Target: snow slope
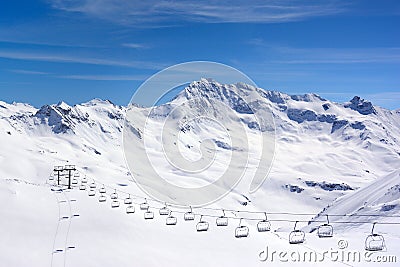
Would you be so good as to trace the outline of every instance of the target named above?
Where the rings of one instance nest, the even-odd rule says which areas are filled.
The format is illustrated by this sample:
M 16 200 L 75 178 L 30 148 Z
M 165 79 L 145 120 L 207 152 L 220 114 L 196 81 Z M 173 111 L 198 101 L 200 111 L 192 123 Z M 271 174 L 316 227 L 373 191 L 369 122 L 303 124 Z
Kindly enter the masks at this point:
M 373 222 L 377 221 L 382 222 L 398 222 L 400 219 L 391 217 L 381 218 L 376 218 L 375 214 L 380 214 L 388 216 L 396 215 L 400 213 L 400 171 L 396 170 L 386 176 L 382 177 L 362 188 L 352 193 L 346 195 L 329 204 L 317 218 L 324 217 L 324 214 L 329 214 L 350 215 L 344 218 L 340 216 L 331 219 L 331 222 L 346 220 L 350 222 L 355 221 L 369 221 Z M 346 230 L 348 230 L 344 224 L 340 226 Z M 309 226 L 312 227 L 313 223 Z
M 164 116 L 176 106 L 187 100 L 201 98 L 204 102 L 188 107 L 188 111 L 200 108 L 216 98 L 237 113 L 238 120 L 226 121 L 233 130 L 246 126 L 255 136 L 259 130 L 248 119 L 245 107 L 238 102 L 236 96 L 251 96 L 254 101 L 250 105 L 259 112 L 272 109 L 276 128 L 276 141 L 275 158 L 268 178 L 257 192 L 249 194 L 250 179 L 245 177 L 232 192 L 210 207 L 270 213 L 269 219 L 274 220 L 272 233 L 257 233 L 255 229 L 257 220 L 248 220 L 243 222 L 250 227 L 250 239 L 236 240 L 233 233 L 240 221 L 231 219 L 227 229 L 217 229 L 213 217 L 209 217 L 210 229 L 207 233 L 195 233 L 195 222 L 182 222 L 182 214 L 177 213 L 178 226 L 166 228 L 165 219 L 158 216 L 151 222 L 145 222 L 137 205 L 135 214 L 126 215 L 123 208 L 110 209 L 110 199 L 103 205 L 96 198 L 89 198 L 86 191 L 80 191 L 76 188 L 68 192 L 57 192 L 48 179 L 54 165 L 76 164 L 83 175 L 101 184 L 136 195 L 145 196 L 132 179 L 125 163 L 122 147 L 122 135 L 126 108 L 98 99 L 72 107 L 62 102 L 37 109 L 26 104 L 0 102 L 0 138 L 1 142 L 0 165 L 0 216 L 7 219 L 0 222 L 4 241 L 0 246 L 0 261 L 8 266 L 160 266 L 203 265 L 220 266 L 262 266 L 266 264 L 258 259 L 259 253 L 268 246 L 278 250 L 295 249 L 287 243 L 288 232 L 293 228 L 293 221 L 305 221 L 298 225 L 310 232 L 318 223 L 307 225 L 306 221 L 322 219 L 316 214 L 374 214 L 379 216 L 360 216 L 367 223 L 357 224 L 358 216 L 334 218 L 338 221 L 353 220 L 355 224 L 335 225 L 335 238 L 321 242 L 314 233 L 307 235 L 306 246 L 294 246 L 301 251 L 319 251 L 336 247 L 339 239 L 349 240 L 349 248 L 363 250 L 363 241 L 373 222 L 400 221 L 395 217 L 384 217 L 400 215 L 399 204 L 400 113 L 383 109 L 357 97 L 346 103 L 335 103 L 313 94 L 294 96 L 241 84 L 227 85 L 204 79 L 193 83 L 170 102 L 156 109 L 159 116 Z M 159 164 L 172 183 L 194 186 L 202 185 L 224 170 L 225 161 L 233 151 L 225 132 L 216 125 L 209 124 L 204 128 L 195 125 L 179 135 L 177 152 L 189 158 L 199 156 L 198 142 L 211 136 L 216 144 L 217 166 L 206 176 L 188 177 L 182 180 L 182 174 L 172 172 L 171 166 Z M 399 256 L 399 225 L 378 225 L 377 230 L 385 234 L 389 254 Z M 137 112 L 136 120 L 144 120 L 150 110 L 132 106 Z M 160 154 L 158 146 L 160 138 L 155 134 L 152 139 L 155 161 Z M 220 212 L 198 209 L 199 213 L 221 216 Z M 273 213 L 304 213 L 308 215 L 277 214 Z M 262 214 L 253 214 L 255 219 L 263 219 Z M 151 121 L 157 126 L 158 120 L 156 115 Z M 215 114 L 222 119 L 224 114 Z M 135 133 L 140 136 L 140 128 Z M 160 207 L 158 203 L 151 204 Z

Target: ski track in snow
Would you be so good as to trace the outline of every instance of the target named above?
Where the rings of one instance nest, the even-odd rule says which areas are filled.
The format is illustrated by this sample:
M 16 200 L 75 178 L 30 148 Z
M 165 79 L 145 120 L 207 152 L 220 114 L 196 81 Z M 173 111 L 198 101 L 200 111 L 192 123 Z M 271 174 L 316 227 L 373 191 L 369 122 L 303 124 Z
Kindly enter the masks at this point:
M 69 250 L 76 249 L 76 247 L 68 244 L 68 237 L 70 232 L 71 226 L 72 221 L 76 214 L 72 213 L 72 202 L 76 202 L 76 200 L 71 200 L 68 196 L 69 190 L 63 189 L 57 186 L 52 186 L 51 189 L 57 202 L 58 208 L 58 222 L 55 235 L 54 237 L 53 248 L 51 259 L 51 267 L 65 267 L 67 262 L 67 256 Z

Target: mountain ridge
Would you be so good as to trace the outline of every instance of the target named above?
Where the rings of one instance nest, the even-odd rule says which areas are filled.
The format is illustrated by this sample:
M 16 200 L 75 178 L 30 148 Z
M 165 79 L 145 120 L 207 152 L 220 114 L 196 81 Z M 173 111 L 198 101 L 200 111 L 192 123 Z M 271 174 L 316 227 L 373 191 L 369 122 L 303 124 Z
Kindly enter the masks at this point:
M 278 90 L 274 90 L 264 89 L 260 87 L 254 87 L 257 90 L 261 90 L 265 96 L 269 98 L 271 102 L 277 103 L 281 103 L 285 100 L 290 99 L 300 101 L 310 102 L 316 99 L 323 101 L 328 101 L 330 100 L 326 99 L 315 93 L 293 94 L 286 93 Z M 86 105 L 109 104 L 121 107 L 127 107 L 130 105 L 118 105 L 114 104 L 111 100 L 107 99 L 102 99 L 96 97 L 88 101 L 71 105 L 61 100 L 57 103 L 50 104 L 50 103 L 45 104 L 39 107 L 33 107 L 30 103 L 26 102 L 8 102 L 0 99 L 0 108 L 7 108 L 7 106 L 11 106 L 25 105 L 39 110 L 42 107 L 48 105 L 53 106 L 66 105 L 70 107 L 73 107 L 81 105 Z M 217 84 L 221 86 L 234 85 L 238 86 L 240 88 L 253 88 L 253 86 L 245 84 L 241 82 L 233 84 L 223 84 L 218 82 L 211 78 L 202 78 L 198 81 L 194 81 L 187 87 L 186 87 L 175 96 L 171 100 L 171 101 L 182 93 L 187 91 L 187 88 L 195 84 L 200 84 L 213 83 Z M 342 102 L 338 102 L 330 101 L 331 102 L 336 104 L 340 104 L 347 105 L 350 109 L 351 103 L 355 106 L 360 105 L 372 105 L 372 109 L 374 106 L 371 101 L 364 99 L 357 95 L 354 95 L 353 98 L 348 101 Z M 381 109 L 396 112 L 396 111 L 400 112 L 400 108 L 391 110 L 383 107 L 377 106 Z M 136 103 L 132 103 L 130 104 L 137 105 Z

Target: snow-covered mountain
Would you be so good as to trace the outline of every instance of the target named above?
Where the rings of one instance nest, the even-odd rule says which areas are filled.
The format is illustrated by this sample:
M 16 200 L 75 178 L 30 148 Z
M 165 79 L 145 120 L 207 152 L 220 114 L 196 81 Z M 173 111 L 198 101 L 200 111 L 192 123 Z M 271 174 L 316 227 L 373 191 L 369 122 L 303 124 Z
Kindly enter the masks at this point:
M 228 118 L 223 111 L 211 115 L 229 124 L 231 131 L 244 126 L 253 133 L 271 131 L 256 124 L 249 115 L 256 112 L 262 115 L 272 110 L 275 127 L 275 155 L 269 177 L 255 194 L 248 193 L 250 181 L 245 177 L 232 192 L 211 206 L 219 208 L 277 213 L 304 213 L 316 215 L 299 218 L 284 217 L 289 220 L 309 220 L 326 211 L 339 214 L 381 214 L 382 217 L 362 217 L 369 222 L 387 220 L 386 215 L 400 215 L 399 191 L 400 179 L 398 172 L 400 165 L 400 111 L 385 110 L 357 96 L 345 103 L 335 103 L 314 94 L 291 95 L 240 84 L 225 85 L 209 79 L 203 79 L 192 83 L 171 101 L 152 110 L 132 105 L 128 107 L 117 106 L 110 102 L 95 99 L 87 103 L 71 106 L 63 102 L 53 105 L 46 105 L 38 109 L 26 104 L 0 102 L 0 138 L 1 142 L 0 163 L 0 215 L 8 220 L 0 224 L 0 229 L 9 229 L 7 236 L 9 243 L 0 245 L 0 261 L 12 266 L 42 266 L 49 264 L 48 258 L 35 255 L 51 255 L 58 208 L 53 195 L 45 185 L 54 165 L 74 164 L 87 175 L 106 185 L 144 196 L 143 192 L 136 186 L 126 165 L 122 145 L 125 114 L 128 108 L 138 121 L 144 121 L 151 111 L 150 120 L 156 125 L 159 119 L 168 115 L 177 106 L 191 100 L 185 110 L 199 115 L 216 98 L 238 116 Z M 161 222 L 150 226 L 139 219 L 130 222 L 122 212 L 117 214 L 78 192 L 70 192 L 80 205 L 72 204 L 82 215 L 68 238 L 82 248 L 71 253 L 68 262 L 73 266 L 98 266 L 95 262 L 107 262 L 116 266 L 129 266 L 130 249 L 137 250 L 137 254 L 148 255 L 151 247 L 162 250 L 172 246 L 189 254 L 182 259 L 197 263 L 192 265 L 208 264 L 214 258 L 213 266 L 228 263 L 239 265 L 248 263 L 259 264 L 257 256 L 265 244 L 265 238 L 252 236 L 254 245 L 246 241 L 227 249 L 223 241 L 233 233 L 215 233 L 210 237 L 203 236 L 197 240 L 186 225 L 166 232 Z M 243 143 L 232 147 L 224 132 L 211 124 L 204 128 L 176 123 L 169 126 L 180 132 L 175 151 L 193 159 L 200 152 L 199 141 L 211 135 L 218 155 L 222 155 L 213 174 L 223 170 L 225 157 L 234 151 L 241 151 Z M 159 164 L 172 183 L 189 185 L 201 185 L 211 181 L 209 174 L 190 177 L 182 181 L 182 173 L 174 172 L 171 166 Z M 156 266 L 162 260 L 171 266 L 184 265 L 174 253 L 159 253 L 159 259 L 133 257 L 142 266 Z M 294 225 L 282 223 L 275 227 L 276 232 L 269 237 L 284 247 L 280 233 L 286 233 Z M 153 137 L 154 151 L 150 152 L 157 158 L 160 153 L 158 145 L 162 139 L 155 133 Z M 369 230 L 369 225 L 338 226 L 345 236 L 349 226 L 362 228 L 360 236 Z M 10 257 L 17 245 L 28 256 L 24 259 Z M 29 247 L 37 242 L 38 235 L 43 236 L 45 245 L 39 246 L 35 254 Z M 207 260 L 200 256 L 224 248 L 223 256 L 216 252 Z M 132 131 L 139 139 L 143 138 L 143 129 L 133 127 Z M 384 229 L 398 237 L 400 228 Z M 235 248 L 243 249 L 243 257 L 236 256 Z M 169 237 L 175 232 L 181 232 L 173 242 Z M 96 257 L 84 257 L 91 251 L 97 251 Z M 319 243 L 315 239 L 309 244 L 317 248 Z M 133 235 L 124 236 L 125 230 L 133 231 Z M 272 219 L 281 219 L 283 215 L 271 215 Z M 252 100 L 246 104 L 242 102 L 242 98 Z M 395 244 L 399 239 L 392 239 L 388 243 Z M 310 224 L 306 229 L 311 231 L 314 225 Z M 48 227 L 44 230 L 38 230 L 44 225 Z M 140 238 L 131 244 L 135 236 Z M 125 249 L 114 248 L 126 245 Z M 106 245 L 102 240 L 113 243 Z M 184 248 L 188 241 L 191 245 Z

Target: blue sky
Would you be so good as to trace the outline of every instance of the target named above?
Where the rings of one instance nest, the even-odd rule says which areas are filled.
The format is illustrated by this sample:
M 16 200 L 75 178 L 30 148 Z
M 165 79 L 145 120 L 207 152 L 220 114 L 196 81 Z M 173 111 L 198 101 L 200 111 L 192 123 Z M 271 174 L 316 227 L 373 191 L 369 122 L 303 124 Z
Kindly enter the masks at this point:
M 344 102 L 356 94 L 370 100 L 375 104 L 391 109 L 400 108 L 400 2 L 387 0 L 375 1 L 351 1 L 337 0 L 315 1 L 273 0 L 235 1 L 219 0 L 154 1 L 120 0 L 15 0 L 0 2 L 0 99 L 4 101 L 28 102 L 36 106 L 63 100 L 70 104 L 80 103 L 95 98 L 109 99 L 117 104 L 126 105 L 134 92 L 143 81 L 160 70 L 174 64 L 196 60 L 214 61 L 226 64 L 241 70 L 263 88 L 293 94 L 313 92 L 335 101 Z

